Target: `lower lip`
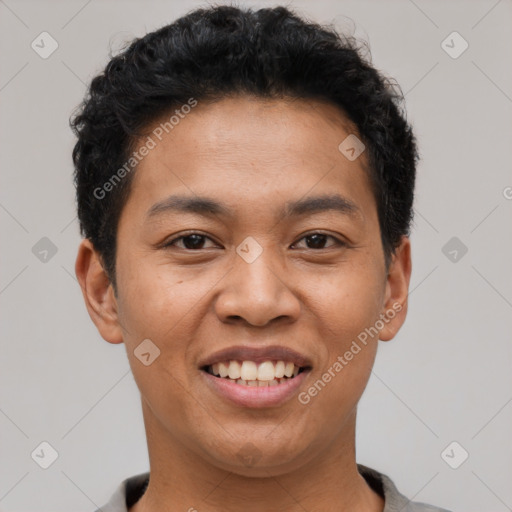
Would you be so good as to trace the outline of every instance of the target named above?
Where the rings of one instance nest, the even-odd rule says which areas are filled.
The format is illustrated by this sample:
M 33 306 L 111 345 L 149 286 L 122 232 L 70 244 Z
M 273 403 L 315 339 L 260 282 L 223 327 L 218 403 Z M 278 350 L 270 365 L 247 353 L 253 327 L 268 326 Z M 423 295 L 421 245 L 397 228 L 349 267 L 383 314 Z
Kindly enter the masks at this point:
M 297 390 L 301 386 L 310 370 L 303 371 L 293 378 L 274 386 L 259 387 L 255 386 L 247 386 L 241 385 L 230 379 L 216 377 L 205 371 L 201 370 L 201 373 L 206 380 L 207 385 L 216 393 L 242 407 L 260 408 L 267 407 L 278 407 L 295 395 Z

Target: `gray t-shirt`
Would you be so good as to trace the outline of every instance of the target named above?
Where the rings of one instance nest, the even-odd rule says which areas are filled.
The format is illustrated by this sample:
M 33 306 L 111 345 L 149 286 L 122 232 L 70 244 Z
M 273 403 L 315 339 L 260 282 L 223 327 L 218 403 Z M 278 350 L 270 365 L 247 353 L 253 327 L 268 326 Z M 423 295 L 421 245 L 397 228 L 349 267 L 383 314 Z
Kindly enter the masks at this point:
M 449 512 L 448 510 L 418 502 L 412 502 L 399 492 L 391 479 L 387 476 L 373 469 L 357 463 L 359 473 L 364 477 L 370 487 L 384 498 L 385 504 L 383 512 Z M 125 479 L 119 486 L 106 505 L 95 511 L 98 512 L 127 512 L 129 508 L 135 504 L 143 495 L 149 483 L 149 472 L 145 472 Z

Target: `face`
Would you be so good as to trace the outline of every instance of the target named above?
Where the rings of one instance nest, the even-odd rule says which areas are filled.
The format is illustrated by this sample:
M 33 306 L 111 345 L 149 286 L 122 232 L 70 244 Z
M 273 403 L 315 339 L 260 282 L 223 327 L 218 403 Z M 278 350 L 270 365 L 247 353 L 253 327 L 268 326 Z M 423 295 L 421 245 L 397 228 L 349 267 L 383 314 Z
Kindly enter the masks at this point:
M 387 270 L 382 247 L 376 206 L 366 169 L 366 153 L 351 161 L 337 148 L 355 129 L 334 106 L 306 100 L 268 100 L 240 97 L 197 106 L 160 140 L 154 135 L 158 121 L 149 129 L 156 144 L 140 162 L 135 173 L 129 197 L 120 217 L 117 239 L 117 297 L 113 293 L 88 242 L 83 242 L 76 267 L 89 309 L 103 337 L 113 343 L 124 342 L 134 377 L 140 390 L 146 427 L 156 437 L 220 468 L 241 474 L 280 474 L 308 463 L 339 439 L 350 445 L 356 405 L 367 383 L 374 360 L 378 339 L 391 340 L 404 320 L 410 269 L 409 241 L 405 238 Z

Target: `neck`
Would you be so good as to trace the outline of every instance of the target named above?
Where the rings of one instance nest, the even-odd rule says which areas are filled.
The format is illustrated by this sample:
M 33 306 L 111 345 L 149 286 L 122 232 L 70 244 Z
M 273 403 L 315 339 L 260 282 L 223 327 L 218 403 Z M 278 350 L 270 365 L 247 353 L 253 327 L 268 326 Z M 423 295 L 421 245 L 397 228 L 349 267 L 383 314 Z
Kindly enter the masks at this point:
M 170 436 L 143 405 L 144 417 L 148 440 L 151 478 L 145 494 L 128 512 L 180 511 L 215 512 L 260 512 L 264 510 L 278 510 L 282 512 L 326 511 L 347 512 L 383 512 L 384 499 L 371 489 L 358 471 L 355 458 L 355 422 L 356 410 L 334 442 L 312 460 L 297 466 L 293 471 L 274 473 L 271 468 L 262 472 L 267 476 L 246 476 L 217 467 L 198 455 Z

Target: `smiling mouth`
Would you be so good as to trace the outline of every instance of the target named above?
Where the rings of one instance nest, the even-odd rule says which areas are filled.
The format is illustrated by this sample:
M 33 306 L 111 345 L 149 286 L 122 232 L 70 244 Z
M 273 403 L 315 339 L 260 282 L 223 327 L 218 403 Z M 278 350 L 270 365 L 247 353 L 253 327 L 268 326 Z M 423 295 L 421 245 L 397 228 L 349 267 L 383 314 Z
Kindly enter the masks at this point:
M 299 374 L 310 369 L 310 367 L 300 367 L 291 362 L 281 360 L 277 361 L 268 360 L 260 363 L 246 360 L 244 361 L 230 360 L 207 365 L 200 369 L 215 377 L 233 382 L 242 386 L 257 387 L 264 387 L 277 386 L 293 379 Z

